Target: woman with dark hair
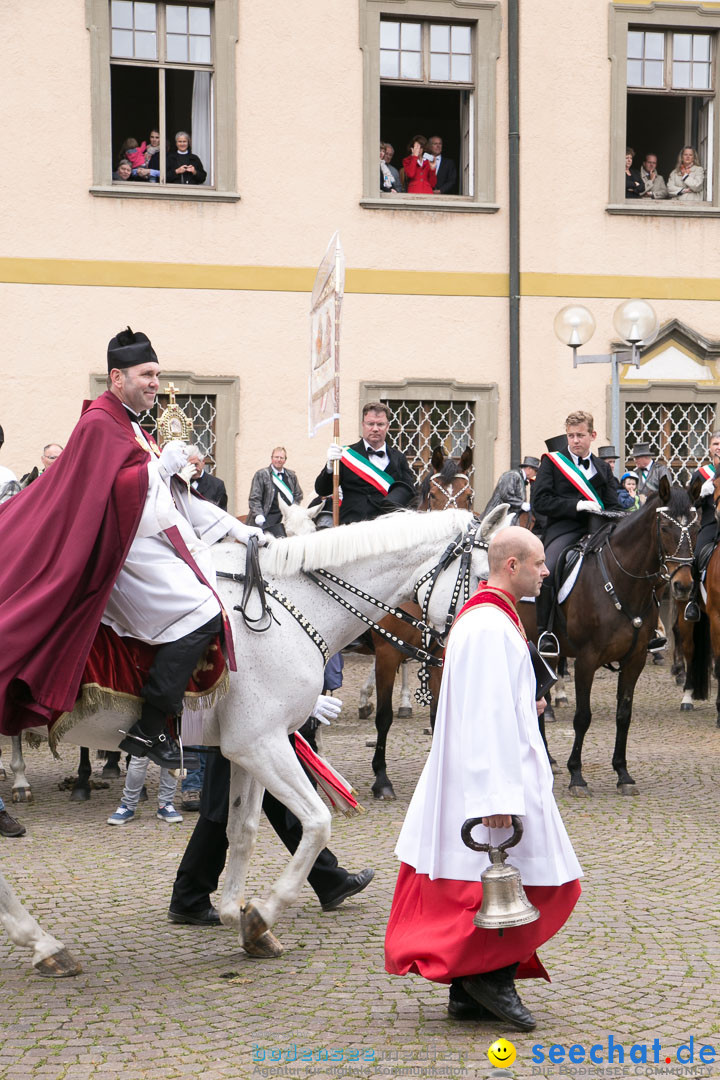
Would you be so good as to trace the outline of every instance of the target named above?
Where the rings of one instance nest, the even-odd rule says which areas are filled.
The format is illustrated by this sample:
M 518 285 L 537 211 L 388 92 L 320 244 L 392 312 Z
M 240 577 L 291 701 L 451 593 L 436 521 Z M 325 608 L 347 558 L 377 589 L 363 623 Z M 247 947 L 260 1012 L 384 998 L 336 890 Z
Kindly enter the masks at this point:
M 625 198 L 642 198 L 645 189 L 641 174 L 638 170 L 632 169 L 632 164 L 635 154 L 634 148 L 626 147 L 625 158 Z
M 175 136 L 176 150 L 168 152 L 166 167 L 166 183 L 201 184 L 205 182 L 207 174 L 199 157 L 190 151 L 190 137 L 187 132 L 179 131 Z
M 681 198 L 683 204 L 703 202 L 704 170 L 699 161 L 697 151 L 691 146 L 684 146 L 679 154 L 676 167 L 669 176 L 667 184 L 668 192 L 671 198 Z
M 428 142 L 425 136 L 416 135 L 408 146 L 409 154 L 403 161 L 403 166 L 408 183 L 407 189 L 408 193 L 421 193 L 432 194 L 437 182 L 436 159 L 431 155 L 426 159 L 425 152 Z

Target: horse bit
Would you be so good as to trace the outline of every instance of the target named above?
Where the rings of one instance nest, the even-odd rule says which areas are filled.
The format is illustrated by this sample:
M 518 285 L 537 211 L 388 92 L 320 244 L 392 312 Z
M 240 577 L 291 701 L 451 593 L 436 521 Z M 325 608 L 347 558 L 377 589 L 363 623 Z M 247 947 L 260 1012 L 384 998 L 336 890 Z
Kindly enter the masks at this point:
M 444 661 L 432 651 L 443 646 L 457 610 L 461 592 L 464 604 L 469 598 L 472 554 L 474 549 L 487 549 L 489 543 L 478 536 L 480 520 L 469 524 L 465 533 L 458 534 L 448 546 L 437 564 L 422 576 L 415 585 L 413 600 L 421 606 L 422 618 L 418 619 L 403 610 L 391 606 L 326 570 L 304 571 L 305 576 L 343 607 L 362 621 L 406 656 L 420 662 L 419 687 L 415 695 L 419 704 L 428 705 L 432 701 L 429 688 L 430 666 L 441 667 Z M 266 632 L 277 619 L 266 602 L 265 593 L 276 600 L 292 615 L 319 650 L 325 665 L 330 657 L 329 648 L 321 635 L 297 607 L 274 586 L 263 579 L 260 571 L 257 539 L 253 537 L 248 540 L 245 575 L 218 571 L 216 576 L 243 584 L 243 596 L 240 604 L 234 606 L 233 610 L 239 611 L 247 628 L 256 633 Z M 422 637 L 422 648 L 411 645 L 371 619 L 333 589 L 328 582 L 419 630 Z M 460 564 L 443 630 L 439 631 L 428 623 L 428 612 L 433 590 L 442 573 L 459 557 Z M 261 610 L 258 618 L 251 618 L 246 610 L 252 591 L 257 592 Z M 420 605 L 419 591 L 428 581 L 430 585 Z

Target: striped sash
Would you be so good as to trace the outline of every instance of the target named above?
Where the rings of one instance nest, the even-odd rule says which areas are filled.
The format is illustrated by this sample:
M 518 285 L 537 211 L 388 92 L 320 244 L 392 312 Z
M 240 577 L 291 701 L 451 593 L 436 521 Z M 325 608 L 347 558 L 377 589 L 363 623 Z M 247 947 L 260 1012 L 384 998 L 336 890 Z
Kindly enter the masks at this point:
M 395 481 L 393 477 L 375 465 L 362 455 L 350 447 L 343 447 L 341 460 L 353 473 L 385 495 Z
M 591 501 L 598 505 L 600 509 L 604 509 L 604 505 L 595 491 L 581 471 L 570 459 L 560 452 L 549 452 L 547 456 L 563 475 L 582 495 L 585 500 Z

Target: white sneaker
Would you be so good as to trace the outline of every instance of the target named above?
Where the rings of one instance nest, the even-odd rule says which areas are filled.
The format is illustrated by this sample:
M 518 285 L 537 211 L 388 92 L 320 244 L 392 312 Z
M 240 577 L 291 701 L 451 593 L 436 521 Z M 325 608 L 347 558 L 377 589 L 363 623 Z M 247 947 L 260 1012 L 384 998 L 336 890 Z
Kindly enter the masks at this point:
M 177 812 L 172 804 L 166 804 L 165 806 L 159 807 L 156 815 L 158 819 L 165 821 L 167 823 L 178 823 L 183 821 L 183 818 L 181 814 Z
M 122 805 L 106 820 L 109 825 L 123 825 L 134 819 L 135 811 Z

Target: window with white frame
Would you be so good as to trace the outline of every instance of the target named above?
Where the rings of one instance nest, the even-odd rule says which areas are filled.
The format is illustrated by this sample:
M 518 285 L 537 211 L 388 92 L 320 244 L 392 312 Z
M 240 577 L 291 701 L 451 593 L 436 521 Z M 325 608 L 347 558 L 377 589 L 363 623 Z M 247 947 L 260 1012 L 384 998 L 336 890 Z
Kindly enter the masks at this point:
M 714 65 L 715 39 L 713 34 L 666 30 L 653 31 L 630 28 L 627 37 L 627 141 L 637 152 L 636 167 L 640 168 L 648 152 L 657 156 L 657 172 L 666 179 L 677 168 L 682 147 L 691 146 L 697 151 L 698 161 L 704 171 L 704 186 L 697 192 L 703 200 L 712 200 L 713 179 L 711 147 L 714 103 Z
M 214 173 L 213 130 L 213 5 L 209 3 L 181 4 L 140 0 L 110 0 L 110 55 L 111 153 L 114 182 L 128 183 L 133 182 L 213 185 Z M 130 158 L 134 170 L 129 178 L 117 172 L 120 162 L 125 156 Z M 187 148 L 175 138 L 177 132 L 188 133 L 191 142 Z M 173 157 L 177 148 L 188 150 L 187 166 L 184 155 Z M 143 143 L 147 143 L 144 162 L 139 154 Z
M 363 206 L 418 209 L 441 205 L 448 210 L 474 209 L 493 211 L 495 195 L 496 83 L 501 27 L 500 4 L 488 0 L 402 0 L 359 0 L 364 72 L 364 121 Z M 431 192 L 408 190 L 407 177 L 402 176 L 404 158 L 408 158 L 415 135 L 443 141 L 424 148 L 431 166 L 430 156 L 441 155 L 435 185 Z M 378 143 L 390 143 L 394 149 L 391 166 L 400 172 L 394 192 L 390 192 L 387 171 L 378 164 Z

